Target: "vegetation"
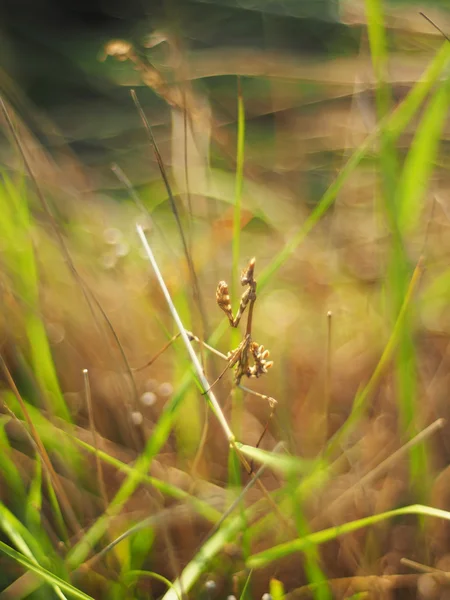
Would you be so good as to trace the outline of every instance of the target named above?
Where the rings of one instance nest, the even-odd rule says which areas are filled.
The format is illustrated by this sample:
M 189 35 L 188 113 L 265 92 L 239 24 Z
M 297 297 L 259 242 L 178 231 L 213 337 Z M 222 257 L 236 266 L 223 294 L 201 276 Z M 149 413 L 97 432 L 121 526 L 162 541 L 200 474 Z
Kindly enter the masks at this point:
M 374 70 L 364 91 L 344 81 L 350 63 L 305 64 L 299 68 L 285 59 L 278 80 L 266 58 L 236 68 L 232 95 L 228 70 L 207 76 L 208 61 L 188 60 L 169 35 L 152 35 L 141 49 L 122 39 L 106 44 L 103 63 L 130 91 L 142 127 L 136 145 L 153 168 L 151 181 L 140 181 L 127 156 L 107 174 L 99 168 L 84 187 L 78 163 L 67 149 L 54 156 L 38 145 L 10 104 L 2 101 L 4 125 L 16 163 L 3 171 L 0 186 L 1 333 L 0 492 L 0 585 L 2 598 L 165 598 L 263 598 L 438 597 L 449 584 L 448 367 L 449 355 L 450 255 L 446 193 L 448 188 L 447 115 L 450 96 L 450 43 L 419 15 L 409 39 L 416 56 L 413 62 L 403 55 L 402 34 L 380 0 L 365 0 L 367 47 L 361 46 L 359 69 L 370 61 Z M 142 97 L 155 93 L 170 113 L 172 129 L 156 128 Z M 162 42 L 170 59 L 167 71 L 154 65 Z M 400 56 L 405 74 L 401 86 L 392 75 Z M 270 124 L 262 117 L 272 102 Z M 209 104 L 199 85 L 209 90 Z

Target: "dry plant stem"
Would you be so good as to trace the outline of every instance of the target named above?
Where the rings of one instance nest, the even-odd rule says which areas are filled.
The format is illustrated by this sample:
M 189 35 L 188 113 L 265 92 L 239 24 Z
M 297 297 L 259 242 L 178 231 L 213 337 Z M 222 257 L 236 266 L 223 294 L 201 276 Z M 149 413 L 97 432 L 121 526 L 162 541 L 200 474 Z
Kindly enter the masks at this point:
M 416 562 L 405 557 L 400 559 L 401 564 L 410 567 L 410 568 L 423 573 L 431 573 L 439 575 L 447 584 L 450 580 L 450 573 L 446 571 Z
M 235 446 L 235 437 L 230 428 L 219 404 L 215 396 L 211 390 L 209 383 L 206 378 L 199 360 L 195 353 L 188 335 L 183 325 L 169 293 L 150 246 L 146 238 L 142 227 L 138 224 L 137 231 L 148 257 L 173 317 L 182 337 L 198 377 L 204 389 L 205 390 L 224 433 L 229 443 Z
M 449 42 L 450 42 L 450 39 L 446 33 L 435 23 L 426 15 L 422 12 L 419 11 L 419 14 L 429 22 L 445 39 Z
M 354 497 L 355 488 L 362 488 L 374 482 L 391 467 L 408 453 L 411 448 L 424 441 L 443 428 L 446 422 L 442 417 L 432 423 L 371 470 L 361 477 L 359 481 L 345 491 L 333 501 L 327 505 L 326 512 L 328 516 L 332 514 L 335 509 L 343 507 L 347 501 L 351 501 Z M 319 516 L 310 523 L 313 528 L 319 527 Z
M 341 598 L 360 597 L 360 594 L 372 594 L 368 598 L 390 598 L 393 591 L 402 588 L 416 588 L 418 578 L 418 574 L 394 574 L 392 575 L 374 575 L 347 577 L 331 579 L 327 580 L 327 584 L 331 589 L 334 598 Z M 296 589 L 282 597 L 286 600 L 294 600 L 300 598 L 320 597 L 313 594 L 320 589 L 320 585 L 316 584 L 309 584 Z
M 180 331 L 181 336 L 185 344 L 199 379 L 208 397 L 229 444 L 235 451 L 241 463 L 253 479 L 255 477 L 247 460 L 236 445 L 236 439 L 230 428 L 219 404 L 203 372 L 202 367 L 195 353 L 189 338 L 173 303 L 166 285 L 141 225 L 137 225 L 137 231 L 148 257 L 167 302 L 173 317 Z M 296 531 L 280 512 L 278 507 L 263 484 L 258 479 L 257 484 L 277 516 L 289 532 Z
M 192 203 L 191 198 L 189 177 L 188 158 L 187 154 L 188 150 L 188 116 L 186 96 L 186 86 L 183 86 L 182 92 L 183 98 L 183 116 L 184 154 L 184 167 L 185 177 L 186 193 L 188 209 L 191 220 L 193 215 L 192 210 Z M 192 240 L 190 236 L 189 243 L 191 245 Z M 191 124 L 192 127 L 192 121 Z
M 168 194 L 170 205 L 176 221 L 187 262 L 194 292 L 194 298 L 199 309 L 202 327 L 202 338 L 205 338 L 207 327 L 206 315 L 203 304 L 198 282 L 197 275 L 195 269 L 184 233 L 179 214 L 173 195 L 162 158 L 157 145 L 150 125 L 134 90 L 130 91 L 133 100 L 150 140 L 166 190 Z
M 327 334 L 326 357 L 326 362 L 325 385 L 324 393 L 325 401 L 325 415 L 329 414 L 328 413 L 328 409 L 330 405 L 331 395 L 331 387 L 332 365 L 331 351 L 332 347 L 332 312 L 328 310 L 327 317 Z
M 102 464 L 98 452 L 98 441 L 94 418 L 92 403 L 92 398 L 89 378 L 88 369 L 83 369 L 83 376 L 85 395 L 88 412 L 89 422 L 91 432 L 93 441 L 93 445 L 95 449 L 95 455 L 97 474 L 99 487 L 105 510 L 108 508 L 108 500 L 104 478 Z
M 47 452 L 29 414 L 25 403 L 22 398 L 18 389 L 4 360 L 2 355 L 0 355 L 0 366 L 9 385 L 20 406 L 30 430 L 31 435 L 51 483 L 56 493 L 67 520 L 74 534 L 77 534 L 80 530 L 80 526 L 67 496 L 54 469 Z
M 115 163 L 111 164 L 111 169 L 121 183 L 122 183 L 129 193 L 132 199 L 135 203 L 139 210 L 148 217 L 153 227 L 153 221 L 147 209 L 143 203 L 141 199 L 134 189 L 130 181 L 121 168 Z
M 149 211 L 136 191 L 131 182 L 120 166 L 115 163 L 110 166 L 112 171 L 128 192 L 132 200 L 145 218 L 151 230 L 157 230 L 160 237 L 169 246 L 165 235 L 161 228 L 153 220 Z
M 384 472 L 409 452 L 411 448 L 421 443 L 443 428 L 446 422 L 445 419 L 441 418 L 429 425 L 388 457 L 368 473 L 361 478 L 357 485 L 359 486 L 363 486 L 375 480 Z
M 179 338 L 181 334 L 179 333 L 178 333 L 170 339 L 152 358 L 143 365 L 139 367 L 132 368 L 133 371 L 138 372 L 143 370 L 149 367 L 168 349 L 172 344 L 175 340 Z
M 139 397 L 135 381 L 132 372 L 121 343 L 115 330 L 111 322 L 97 298 L 78 272 L 72 259 L 61 232 L 43 193 L 31 168 L 6 106 L 2 96 L 0 96 L 0 106 L 5 117 L 9 129 L 13 139 L 18 149 L 27 173 L 34 186 L 38 198 L 42 208 L 49 220 L 56 236 L 66 263 L 75 280 L 79 285 L 90 311 L 94 321 L 99 330 L 100 334 L 102 333 L 97 320 L 91 299 L 103 318 L 110 332 L 114 339 L 124 364 L 132 389 L 135 406 L 139 407 Z M 131 428 L 132 437 L 135 438 L 135 429 Z M 109 347 L 109 343 L 106 343 L 106 347 Z

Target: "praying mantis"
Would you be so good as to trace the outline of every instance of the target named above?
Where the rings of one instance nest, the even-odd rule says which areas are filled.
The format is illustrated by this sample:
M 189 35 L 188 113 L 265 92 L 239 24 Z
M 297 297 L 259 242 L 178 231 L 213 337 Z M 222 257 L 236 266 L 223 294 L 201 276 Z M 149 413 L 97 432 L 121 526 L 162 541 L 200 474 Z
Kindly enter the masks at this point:
M 250 379 L 258 378 L 266 374 L 273 365 L 273 361 L 269 360 L 270 352 L 261 345 L 254 341 L 252 337 L 252 328 L 254 305 L 257 298 L 256 291 L 257 283 L 254 276 L 256 258 L 252 258 L 241 274 L 240 281 L 241 285 L 247 287 L 241 296 L 239 307 L 235 317 L 233 314 L 228 285 L 224 280 L 218 283 L 216 291 L 216 300 L 219 307 L 226 315 L 232 328 L 237 328 L 248 306 L 247 321 L 244 336 L 238 347 L 225 355 L 202 341 L 190 331 L 186 332 L 191 341 L 201 343 L 208 349 L 226 361 L 227 365 L 210 387 L 211 388 L 220 380 L 229 369 L 234 369 L 234 384 L 244 391 L 268 401 L 271 411 L 266 424 L 256 446 L 259 446 L 269 426 L 270 421 L 274 414 L 277 401 L 273 398 L 242 385 L 241 381 L 244 376 Z M 181 334 L 177 333 L 146 365 L 136 370 L 141 370 L 150 366 Z

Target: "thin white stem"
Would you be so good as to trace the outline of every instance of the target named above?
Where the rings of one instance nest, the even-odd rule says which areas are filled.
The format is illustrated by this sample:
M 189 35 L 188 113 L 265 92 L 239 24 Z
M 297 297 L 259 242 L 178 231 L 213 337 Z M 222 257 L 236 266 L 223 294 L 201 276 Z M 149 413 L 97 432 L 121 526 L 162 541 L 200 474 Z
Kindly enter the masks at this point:
M 170 310 L 179 330 L 200 381 L 208 397 L 227 438 L 230 443 L 234 443 L 235 437 L 230 428 L 219 404 L 214 394 L 210 389 L 210 385 L 205 376 L 202 367 L 190 341 L 179 315 L 174 305 L 151 248 L 145 235 L 143 228 L 137 224 L 137 231 L 160 286 L 168 304 Z

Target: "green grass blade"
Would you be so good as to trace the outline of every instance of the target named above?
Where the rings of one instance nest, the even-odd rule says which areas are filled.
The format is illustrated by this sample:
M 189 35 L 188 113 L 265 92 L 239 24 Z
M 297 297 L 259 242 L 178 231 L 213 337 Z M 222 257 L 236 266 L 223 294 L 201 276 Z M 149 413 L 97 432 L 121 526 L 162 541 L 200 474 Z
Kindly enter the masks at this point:
M 71 440 L 69 440 L 67 434 L 59 430 L 57 435 L 55 435 L 55 426 L 45 418 L 40 410 L 28 402 L 24 400 L 24 404 L 29 415 L 39 434 L 41 440 L 44 446 L 59 455 L 64 457 L 65 460 L 69 460 L 74 447 Z M 17 399 L 13 393 L 9 391 L 5 391 L 2 395 L 2 399 L 11 411 L 15 414 L 17 418 L 26 423 L 26 419 L 21 407 Z
M 13 282 L 15 292 L 24 304 L 25 325 L 29 344 L 29 349 L 34 373 L 39 384 L 55 415 L 70 422 L 70 416 L 61 391 L 51 353 L 50 347 L 43 322 L 38 316 L 40 312 L 39 303 L 39 288 L 38 273 L 31 236 L 31 223 L 26 194 L 25 185 L 14 185 L 8 177 L 4 175 L 0 181 L 0 210 L 2 217 L 0 224 L 0 232 L 4 245 L 2 255 Z
M 37 538 L 31 533 L 26 528 L 3 504 L 0 504 L 0 527 L 8 536 L 19 551 L 30 561 L 35 565 L 48 564 L 48 557 L 47 552 L 49 551 L 53 554 L 48 543 L 46 543 L 47 551 L 40 547 Z M 56 584 L 51 584 L 59 598 L 65 599 L 64 595 Z M 39 538 L 43 539 L 44 533 L 40 532 Z
M 62 579 L 35 563 L 23 554 L 16 551 L 5 543 L 0 541 L 0 552 L 2 552 L 10 558 L 20 564 L 28 570 L 33 572 L 46 582 L 54 587 L 62 589 L 72 597 L 82 600 L 94 600 L 92 597 L 84 593 Z
M 418 127 L 410 149 L 406 158 L 398 189 L 397 196 L 399 227 L 403 235 L 409 234 L 416 230 L 423 213 L 423 201 L 428 183 L 432 173 L 444 124 L 448 113 L 449 91 L 449 85 L 447 81 L 438 88 L 427 106 L 422 119 Z
M 34 537 L 16 517 L 0 502 L 0 525 L 2 529 L 8 536 L 16 547 L 29 558 L 41 562 L 47 562 L 47 557 L 41 550 L 37 540 Z
M 301 474 L 310 473 L 317 468 L 321 468 L 320 461 L 302 459 L 298 457 L 290 456 L 283 454 L 270 452 L 257 448 L 239 443 L 236 443 L 239 450 L 247 457 L 261 464 L 267 465 L 274 470 L 284 475 Z
M 405 324 L 405 319 L 415 291 L 419 282 L 423 267 L 423 261 L 420 260 L 413 274 L 401 308 L 391 334 L 378 363 L 369 381 L 365 387 L 357 393 L 354 402 L 351 413 L 344 424 L 334 435 L 328 442 L 325 455 L 330 456 L 340 448 L 344 438 L 355 425 L 358 421 L 367 404 L 367 401 L 375 390 L 387 365 L 392 358 L 403 332 Z
M 386 31 L 384 24 L 383 4 L 381 0 L 366 0 L 365 3 L 371 58 L 377 83 L 376 94 L 377 112 L 380 119 L 387 115 L 391 107 L 391 92 L 386 80 L 386 75 L 388 64 L 388 53 Z
M 327 583 L 327 579 L 320 565 L 320 555 L 317 548 L 314 544 L 309 544 L 303 551 L 305 559 L 305 572 L 309 582 L 314 588 L 313 595 L 316 600 L 332 600 L 331 591 Z M 288 494 L 291 500 L 292 510 L 298 535 L 301 539 L 309 536 L 309 526 L 303 511 L 302 501 L 296 496 L 296 478 L 291 476 L 288 486 L 289 493 Z
M 143 570 L 139 570 L 135 569 L 128 572 L 125 577 L 125 581 L 130 585 L 138 578 L 147 577 L 155 579 L 164 583 L 170 590 L 174 587 L 171 581 L 159 574 L 154 572 Z M 182 596 L 177 594 L 176 589 L 175 591 L 177 600 L 181 600 Z
M 35 472 L 30 484 L 26 506 L 25 522 L 27 523 L 27 527 L 32 531 L 39 531 L 41 524 L 42 494 L 42 464 L 38 455 L 36 456 L 35 463 Z
M 0 472 L 4 481 L 9 489 L 13 492 L 16 501 L 24 502 L 26 497 L 25 489 L 21 475 L 13 460 L 12 450 L 7 436 L 4 429 L 7 422 L 8 419 L 2 419 L 0 425 Z
M 405 129 L 419 109 L 434 86 L 442 76 L 450 61 L 450 44 L 445 41 L 433 59 L 428 65 L 423 75 L 415 84 L 408 94 L 406 98 L 395 110 L 387 122 L 384 128 L 395 140 Z
M 198 441 L 202 434 L 201 405 L 203 399 L 199 396 L 194 387 L 187 388 L 183 399 L 180 403 L 174 427 L 177 440 L 177 446 L 181 456 L 187 460 L 192 460 L 198 449 Z M 185 290 L 183 290 L 174 297 L 174 303 L 186 329 L 192 330 L 192 310 L 189 305 L 189 299 Z M 189 369 L 191 364 L 189 359 L 182 344 L 175 344 L 174 351 L 177 357 L 174 362 L 173 381 L 177 382 L 182 380 L 185 372 Z
M 319 545 L 335 539 L 341 536 L 376 524 L 395 517 L 405 515 L 419 515 L 443 519 L 450 520 L 450 512 L 422 505 L 411 505 L 379 514 L 348 522 L 343 524 L 310 534 L 306 536 L 271 548 L 250 557 L 247 562 L 247 567 L 256 569 L 264 567 L 276 560 L 290 555 L 296 552 L 302 552 L 306 548 L 312 544 Z
M 146 474 L 139 474 L 140 483 L 146 483 L 170 497 L 178 500 L 190 503 L 197 512 L 212 523 L 219 521 L 221 517 L 221 512 L 215 509 L 206 502 L 173 485 Z M 98 453 L 99 458 L 106 463 L 112 465 L 118 470 L 125 473 L 132 474 L 135 469 L 131 466 L 122 462 L 115 458 L 100 450 L 97 450 L 92 446 L 81 440 L 74 438 L 75 441 L 83 448 L 89 452 L 94 454 Z
M 52 509 L 52 513 L 57 524 L 59 528 L 60 534 L 63 540 L 67 542 L 70 537 L 66 525 L 59 501 L 55 490 L 50 478 L 46 478 L 47 490 L 49 501 L 51 505 Z
M 240 514 L 221 527 L 217 533 L 204 543 L 197 554 L 184 569 L 180 577 L 174 583 L 172 588 L 164 595 L 163 600 L 178 600 L 178 596 L 189 592 L 200 577 L 207 572 L 211 560 L 221 551 L 225 544 L 234 539 L 241 530 L 244 525 L 244 523 Z
M 392 183 L 386 191 L 386 212 L 389 216 L 393 235 L 393 249 L 391 263 L 388 269 L 388 292 L 395 318 L 400 309 L 402 298 L 406 290 L 410 267 L 409 261 L 405 248 L 406 237 L 415 231 L 423 212 L 423 202 L 426 190 L 433 168 L 447 111 L 448 82 L 439 86 L 427 106 L 397 181 L 396 172 L 392 173 L 392 157 L 385 151 L 383 162 L 387 167 L 383 170 L 387 175 L 384 180 Z M 411 318 L 408 313 L 399 343 L 395 373 L 401 430 L 403 434 L 414 436 L 419 405 L 417 377 L 417 360 Z M 426 446 L 411 448 L 409 460 L 411 476 L 417 491 L 427 489 L 424 483 L 429 476 L 429 472 Z
M 249 586 L 250 586 L 252 574 L 252 570 L 250 570 L 246 579 L 244 586 L 240 595 L 239 600 L 246 600 L 248 597 Z
M 270 593 L 272 600 L 283 600 L 285 596 L 285 592 L 284 587 L 282 582 L 277 579 L 272 578 L 270 582 Z
M 180 386 L 166 406 L 143 452 L 138 458 L 134 466 L 110 503 L 105 514 L 99 517 L 79 542 L 73 547 L 68 556 L 68 565 L 73 569 L 79 566 L 87 557 L 94 546 L 107 531 L 110 518 L 120 512 L 125 503 L 135 491 L 141 480 L 142 476 L 147 474 L 153 459 L 166 441 L 173 426 L 180 403 L 191 380 L 191 373 L 188 372 Z

